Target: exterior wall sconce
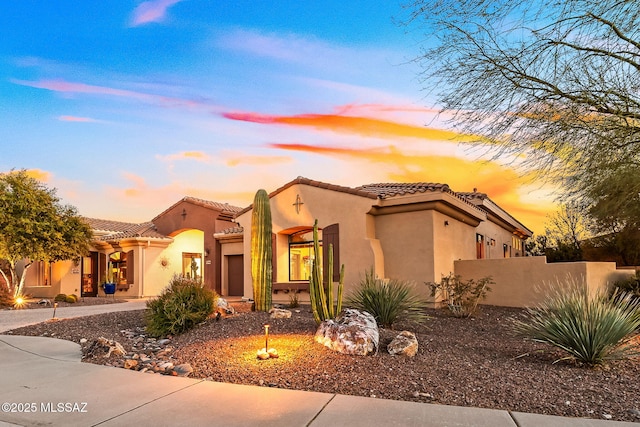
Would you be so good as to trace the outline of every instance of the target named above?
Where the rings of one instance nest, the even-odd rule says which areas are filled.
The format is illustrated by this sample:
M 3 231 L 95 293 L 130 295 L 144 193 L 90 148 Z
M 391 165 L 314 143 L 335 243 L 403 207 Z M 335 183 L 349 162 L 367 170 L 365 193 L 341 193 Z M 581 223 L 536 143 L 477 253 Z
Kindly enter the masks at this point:
M 205 248 L 205 257 L 208 257 L 210 254 L 210 250 L 209 248 Z
M 449 221 L 447 220 L 444 221 L 444 226 L 449 226 Z

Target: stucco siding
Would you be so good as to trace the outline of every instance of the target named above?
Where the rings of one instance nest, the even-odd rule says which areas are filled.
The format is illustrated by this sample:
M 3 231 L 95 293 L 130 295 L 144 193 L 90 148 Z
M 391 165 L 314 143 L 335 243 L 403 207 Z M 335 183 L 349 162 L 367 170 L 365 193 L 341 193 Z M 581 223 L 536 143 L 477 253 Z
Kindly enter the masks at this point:
M 591 294 L 600 291 L 606 291 L 609 285 L 622 278 L 632 276 L 635 272 L 627 270 L 617 270 L 614 263 L 598 262 L 546 263 L 546 257 L 525 257 L 505 259 L 485 260 L 463 260 L 455 261 L 455 274 L 461 275 L 463 280 L 476 279 L 491 276 L 495 283 L 483 304 L 503 306 L 520 307 L 534 306 L 542 301 L 548 293 L 549 287 L 557 287 L 567 283 L 570 278 L 581 283 L 586 283 Z

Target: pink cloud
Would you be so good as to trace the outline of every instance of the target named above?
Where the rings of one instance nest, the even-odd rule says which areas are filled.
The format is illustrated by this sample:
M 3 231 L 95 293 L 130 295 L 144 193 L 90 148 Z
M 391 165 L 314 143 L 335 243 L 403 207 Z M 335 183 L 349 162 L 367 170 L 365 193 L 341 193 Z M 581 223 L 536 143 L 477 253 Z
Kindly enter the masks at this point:
M 97 122 L 97 120 L 92 118 L 63 115 L 58 117 L 58 120 L 62 121 L 73 122 Z
M 141 3 L 133 12 L 133 16 L 131 22 L 131 26 L 137 26 L 152 22 L 160 22 L 164 20 L 168 8 L 178 3 L 183 0 L 152 0 Z
M 176 98 L 122 89 L 101 86 L 91 85 L 75 82 L 69 82 L 62 80 L 50 80 L 30 81 L 11 79 L 12 83 L 30 87 L 64 93 L 77 93 L 97 95 L 103 95 L 127 98 L 158 105 L 165 107 L 184 107 L 191 108 L 202 107 L 210 109 L 219 107 L 201 102 L 187 99 Z

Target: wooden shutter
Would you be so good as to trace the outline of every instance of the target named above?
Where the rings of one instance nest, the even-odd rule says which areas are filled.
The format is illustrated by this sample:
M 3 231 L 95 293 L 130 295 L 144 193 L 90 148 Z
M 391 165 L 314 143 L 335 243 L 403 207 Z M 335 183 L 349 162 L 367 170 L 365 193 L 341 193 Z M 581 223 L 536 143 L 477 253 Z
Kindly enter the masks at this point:
M 96 283 L 101 284 L 105 282 L 107 278 L 107 258 L 106 254 L 100 252 L 99 257 L 99 276 L 96 281 Z
M 323 228 L 322 231 L 322 240 L 323 262 L 323 271 L 327 271 L 329 255 L 329 245 L 332 245 L 333 249 L 333 266 L 332 279 L 334 282 L 340 280 L 340 270 L 341 266 L 340 259 L 339 234 L 339 224 L 336 223 Z
M 272 233 L 272 283 L 278 282 L 277 281 L 277 248 L 277 235 L 274 233 Z
M 129 285 L 133 285 L 134 283 L 134 251 L 132 250 L 127 252 L 126 257 L 126 267 L 127 265 L 126 276 L 127 284 Z

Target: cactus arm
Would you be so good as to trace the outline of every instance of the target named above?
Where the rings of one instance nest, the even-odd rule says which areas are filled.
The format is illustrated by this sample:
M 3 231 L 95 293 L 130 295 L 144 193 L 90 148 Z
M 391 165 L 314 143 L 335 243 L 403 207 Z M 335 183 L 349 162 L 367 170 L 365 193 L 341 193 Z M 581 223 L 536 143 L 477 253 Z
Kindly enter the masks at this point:
M 344 264 L 342 264 L 340 273 L 338 289 L 337 301 L 336 314 L 339 314 L 342 310 L 343 286 L 344 288 L 344 273 L 345 269 Z

